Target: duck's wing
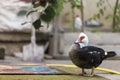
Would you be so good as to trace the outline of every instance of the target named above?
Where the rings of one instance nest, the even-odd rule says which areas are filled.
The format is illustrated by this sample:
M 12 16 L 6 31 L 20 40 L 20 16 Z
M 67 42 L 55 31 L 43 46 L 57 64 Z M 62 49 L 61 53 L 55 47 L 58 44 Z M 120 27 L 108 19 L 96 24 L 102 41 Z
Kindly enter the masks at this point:
M 86 46 L 82 48 L 86 49 L 85 50 L 89 51 L 93 51 L 102 52 L 106 52 L 101 48 L 93 46 Z

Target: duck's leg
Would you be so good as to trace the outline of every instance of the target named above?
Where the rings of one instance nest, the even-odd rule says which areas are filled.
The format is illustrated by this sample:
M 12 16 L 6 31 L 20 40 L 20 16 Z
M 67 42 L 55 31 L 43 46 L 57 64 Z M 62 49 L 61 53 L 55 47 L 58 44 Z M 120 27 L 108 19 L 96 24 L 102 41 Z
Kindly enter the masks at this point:
M 82 70 L 82 75 L 85 76 L 86 74 L 86 73 L 83 67 Z
M 95 67 L 93 65 L 92 70 L 90 76 L 93 76 L 94 74 Z
M 92 67 L 91 72 L 90 74 L 87 74 L 84 69 L 83 67 L 82 69 L 82 75 L 85 76 L 92 77 L 94 75 L 94 71 L 95 67 Z

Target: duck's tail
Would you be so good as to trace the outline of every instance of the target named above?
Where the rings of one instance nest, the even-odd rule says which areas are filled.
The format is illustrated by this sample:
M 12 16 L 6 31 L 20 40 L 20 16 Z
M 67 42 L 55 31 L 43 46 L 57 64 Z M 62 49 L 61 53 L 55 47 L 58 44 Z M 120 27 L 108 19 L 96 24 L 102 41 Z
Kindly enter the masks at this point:
M 105 58 L 113 57 L 117 55 L 116 52 L 112 51 L 107 51 L 109 52 L 105 52 Z

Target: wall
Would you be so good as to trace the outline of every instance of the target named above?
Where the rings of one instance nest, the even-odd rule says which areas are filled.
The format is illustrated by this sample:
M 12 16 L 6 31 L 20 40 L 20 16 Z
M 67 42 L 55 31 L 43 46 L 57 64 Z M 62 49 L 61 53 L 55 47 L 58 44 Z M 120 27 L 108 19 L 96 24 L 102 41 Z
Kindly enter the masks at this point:
M 13 55 L 13 53 L 18 52 L 22 52 L 22 49 L 23 45 L 29 44 L 30 43 L 31 33 L 29 32 L 0 32 L 0 48 L 4 48 L 5 50 L 5 54 L 8 55 Z M 40 45 L 42 44 L 43 46 L 44 44 L 48 39 L 49 37 L 47 33 L 43 33 L 45 34 L 38 32 L 37 32 L 36 36 L 37 40 L 37 44 Z
M 85 20 L 89 20 L 87 19 L 91 17 L 98 11 L 98 7 L 97 9 L 96 2 L 99 0 L 83 0 L 84 2 L 84 16 Z M 72 22 L 71 17 L 71 7 L 69 3 L 65 4 L 61 17 L 61 20 L 62 26 L 69 27 L 71 26 L 71 20 Z M 105 16 L 101 17 L 102 18 L 98 20 L 103 23 L 105 27 L 110 27 L 112 22 L 112 19 L 109 20 L 105 20 L 104 17 Z M 109 13 L 111 13 L 112 15 L 113 12 L 109 6 L 108 8 L 108 4 L 106 4 L 107 10 L 106 8 L 105 15 Z M 109 0 L 110 4 L 113 6 L 114 5 L 116 0 Z M 75 10 L 76 15 L 77 14 L 80 14 L 80 11 L 79 10 Z

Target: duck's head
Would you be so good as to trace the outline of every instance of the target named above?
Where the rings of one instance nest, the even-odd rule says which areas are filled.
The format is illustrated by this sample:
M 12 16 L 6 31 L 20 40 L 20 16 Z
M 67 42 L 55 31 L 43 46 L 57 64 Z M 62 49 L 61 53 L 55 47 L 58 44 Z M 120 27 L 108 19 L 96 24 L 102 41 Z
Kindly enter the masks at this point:
M 86 46 L 87 46 L 89 42 L 87 35 L 85 33 L 81 32 L 78 37 L 76 41 L 74 42 L 82 44 Z

